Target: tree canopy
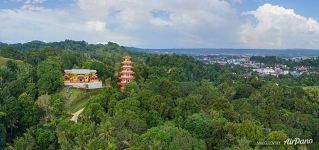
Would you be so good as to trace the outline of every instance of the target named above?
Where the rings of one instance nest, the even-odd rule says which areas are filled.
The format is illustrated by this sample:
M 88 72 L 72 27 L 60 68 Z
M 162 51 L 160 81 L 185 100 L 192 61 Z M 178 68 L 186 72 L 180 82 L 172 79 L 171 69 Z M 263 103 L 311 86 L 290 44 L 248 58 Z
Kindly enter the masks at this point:
M 0 56 L 24 62 L 7 61 L 0 68 L 0 149 L 127 149 L 137 150 L 144 149 L 157 149 L 229 149 L 297 149 L 306 147 L 310 149 L 319 149 L 319 88 L 319 77 L 315 75 L 303 75 L 299 77 L 292 77 L 288 76 L 277 78 L 255 75 L 245 76 L 245 69 L 240 67 L 222 66 L 215 64 L 207 64 L 188 56 L 172 54 L 148 54 L 129 51 L 115 43 L 101 44 L 89 44 L 83 41 L 75 41 L 68 40 L 60 42 L 46 43 L 38 41 L 22 44 L 0 44 Z M 80 90 L 78 96 L 73 90 L 63 86 L 63 70 L 74 68 L 96 69 L 99 77 L 106 86 L 102 89 L 92 91 Z M 135 75 L 135 80 L 126 86 L 125 91 L 119 91 L 117 83 L 121 60 L 126 52 L 132 56 Z M 282 141 L 295 137 L 315 140 L 311 145 L 304 145 L 288 146 L 283 144 L 278 147 L 269 145 L 258 145 L 260 141 Z M 70 121 L 71 116 L 83 101 L 87 102 L 77 122 Z M 252 57 L 256 61 L 270 63 L 285 61 L 284 59 L 273 57 Z M 76 99 L 82 100 L 74 103 L 67 100 Z M 302 62 L 306 64 L 317 63 L 314 59 L 312 62 Z

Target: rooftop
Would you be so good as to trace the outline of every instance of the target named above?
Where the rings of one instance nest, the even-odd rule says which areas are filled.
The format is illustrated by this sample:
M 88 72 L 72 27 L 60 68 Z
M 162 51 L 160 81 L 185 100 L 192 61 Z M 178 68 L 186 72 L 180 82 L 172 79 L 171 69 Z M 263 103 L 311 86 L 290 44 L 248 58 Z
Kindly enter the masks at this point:
M 96 70 L 84 69 L 72 69 L 70 70 L 64 70 L 65 73 L 70 73 L 81 74 L 96 73 L 97 71 Z

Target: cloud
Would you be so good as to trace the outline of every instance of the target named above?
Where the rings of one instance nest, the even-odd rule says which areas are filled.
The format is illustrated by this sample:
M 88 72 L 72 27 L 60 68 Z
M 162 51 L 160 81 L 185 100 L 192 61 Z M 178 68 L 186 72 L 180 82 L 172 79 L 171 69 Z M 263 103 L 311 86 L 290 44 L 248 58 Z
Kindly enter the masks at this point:
M 167 20 L 159 18 L 153 18 L 149 20 L 149 23 L 152 25 L 164 27 L 166 26 L 170 26 L 173 24 L 168 20 Z
M 259 48 L 318 48 L 319 38 L 319 24 L 317 20 L 297 14 L 294 10 L 270 4 L 265 4 L 253 11 L 241 13 L 236 9 L 236 5 L 243 3 L 243 0 L 203 0 L 199 1 L 191 0 L 163 0 L 159 1 L 151 0 L 72 0 L 73 4 L 58 8 L 48 8 L 48 5 L 43 5 L 47 0 L 8 0 L 12 2 L 19 2 L 21 5 L 13 9 L 0 9 L 0 18 L 1 22 L 0 41 L 17 42 L 24 42 L 34 40 L 57 41 L 66 39 L 85 40 L 91 43 L 104 43 L 108 41 L 113 41 L 124 45 L 148 48 L 168 48 L 211 47 L 236 48 L 240 47 Z
M 88 21 L 87 23 L 86 21 L 87 28 L 90 30 L 101 32 L 101 31 L 105 31 L 105 23 L 100 21 Z
M 58 41 L 67 39 L 80 40 L 85 40 L 91 43 L 104 43 L 108 41 L 122 42 L 126 44 L 130 41 L 134 42 L 131 37 L 118 33 L 113 32 L 105 29 L 104 26 L 105 26 L 104 22 L 95 21 L 89 20 L 83 20 L 82 17 L 78 16 L 78 11 L 74 10 L 67 10 L 51 9 L 39 7 L 34 7 L 37 9 L 27 9 L 23 8 L 13 9 L 0 9 L 0 20 L 2 20 L 0 27 L 1 28 L 0 35 L 0 41 L 11 42 L 9 43 L 20 42 L 26 42 L 34 40 L 51 41 Z
M 21 2 L 25 4 L 40 4 L 46 1 L 47 0 L 3 0 L 1 1 L 8 2 Z
M 242 25 L 239 34 L 241 42 L 245 45 L 252 48 L 318 48 L 319 38 L 319 24 L 316 20 L 302 16 L 298 14 L 292 9 L 286 9 L 286 8 L 270 4 L 264 4 L 254 11 L 244 13 L 244 15 L 253 16 L 253 19 L 248 19 L 249 22 Z
M 89 20 L 97 20 L 105 23 L 106 28 L 117 32 L 130 35 L 134 37 L 136 41 L 141 41 L 135 46 L 148 47 L 230 47 L 237 44 L 234 38 L 238 26 L 235 26 L 238 22 L 236 11 L 227 1 L 213 0 L 203 0 L 199 1 L 189 0 L 163 0 L 159 2 L 152 0 L 143 1 L 139 0 L 78 0 L 77 4 L 81 10 L 82 14 Z M 190 42 L 196 40 L 197 39 L 202 41 Z
M 0 24 L 0 28 L 3 29 L 0 33 L 0 41 L 7 41 L 16 42 L 36 40 L 54 41 L 67 39 L 84 40 L 93 43 L 112 41 L 117 42 L 123 45 L 142 47 L 158 48 L 179 47 L 236 47 L 238 44 L 238 40 L 234 38 L 237 32 L 239 22 L 236 11 L 228 1 L 214 0 L 203 0 L 199 1 L 191 0 L 160 0 L 162 1 L 148 0 L 74 0 L 72 5 L 61 8 L 47 8 L 47 5 L 42 5 L 46 0 L 16 0 L 22 3 L 21 7 L 13 9 L 0 9 L 0 19 L 4 21 Z
M 44 2 L 46 0 L 25 0 L 25 2 L 23 3 L 28 4 L 40 4 Z

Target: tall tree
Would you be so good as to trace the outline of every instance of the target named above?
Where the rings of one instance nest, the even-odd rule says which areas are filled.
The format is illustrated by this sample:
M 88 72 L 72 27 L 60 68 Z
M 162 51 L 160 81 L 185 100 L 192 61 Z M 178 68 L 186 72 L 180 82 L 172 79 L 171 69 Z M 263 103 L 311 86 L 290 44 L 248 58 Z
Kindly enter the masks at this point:
M 59 62 L 59 59 L 54 57 L 51 57 L 45 61 L 41 62 L 37 67 L 37 74 L 39 81 L 38 79 L 37 85 L 39 89 L 39 93 L 42 94 L 51 94 L 55 92 L 61 88 L 63 84 L 63 76 L 61 70 L 61 66 Z

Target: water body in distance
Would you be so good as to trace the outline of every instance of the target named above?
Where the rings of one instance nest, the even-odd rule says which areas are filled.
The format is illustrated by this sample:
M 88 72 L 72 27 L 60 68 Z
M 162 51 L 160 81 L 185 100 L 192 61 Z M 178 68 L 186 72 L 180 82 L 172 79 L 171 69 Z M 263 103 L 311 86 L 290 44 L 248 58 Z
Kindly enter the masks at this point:
M 194 56 L 205 55 L 230 55 L 234 56 L 237 55 L 258 56 L 270 56 L 289 57 L 304 57 L 306 56 L 311 57 L 315 57 L 319 56 L 319 49 L 267 49 L 214 49 L 216 48 L 208 49 L 201 48 L 195 49 L 197 48 L 191 49 L 143 49 L 137 48 L 127 47 L 128 50 L 143 52 L 152 53 L 169 54 L 173 54 L 173 53 L 177 54 L 196 55 Z

